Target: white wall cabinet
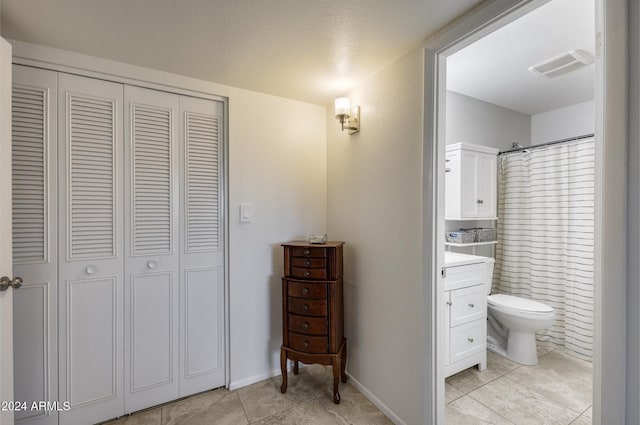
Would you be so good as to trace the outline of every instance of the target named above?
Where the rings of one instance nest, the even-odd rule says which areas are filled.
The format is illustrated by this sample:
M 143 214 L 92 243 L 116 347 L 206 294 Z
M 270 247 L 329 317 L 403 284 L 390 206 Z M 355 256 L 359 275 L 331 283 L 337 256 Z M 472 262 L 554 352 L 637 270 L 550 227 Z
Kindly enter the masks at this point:
M 445 205 L 445 218 L 451 220 L 494 219 L 497 215 L 497 155 L 499 151 L 497 149 L 474 145 L 457 143 L 453 145 L 448 145 L 446 151 Z
M 225 385 L 224 330 L 223 147 L 223 103 L 200 99 L 67 74 L 16 66 L 13 98 L 14 246 L 16 269 L 25 279 L 25 287 L 17 292 L 15 305 L 16 397 L 26 401 L 70 401 L 72 410 L 59 412 L 26 412 L 15 419 L 39 425 L 95 423 L 201 391 Z

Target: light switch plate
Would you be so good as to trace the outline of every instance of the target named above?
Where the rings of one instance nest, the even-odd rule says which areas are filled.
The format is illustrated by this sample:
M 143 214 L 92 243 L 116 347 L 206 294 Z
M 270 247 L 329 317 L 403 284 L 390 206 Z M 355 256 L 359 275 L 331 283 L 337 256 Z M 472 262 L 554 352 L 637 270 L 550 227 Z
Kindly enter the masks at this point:
M 248 203 L 241 203 L 240 206 L 240 223 L 251 223 L 253 218 L 252 211 L 252 204 Z

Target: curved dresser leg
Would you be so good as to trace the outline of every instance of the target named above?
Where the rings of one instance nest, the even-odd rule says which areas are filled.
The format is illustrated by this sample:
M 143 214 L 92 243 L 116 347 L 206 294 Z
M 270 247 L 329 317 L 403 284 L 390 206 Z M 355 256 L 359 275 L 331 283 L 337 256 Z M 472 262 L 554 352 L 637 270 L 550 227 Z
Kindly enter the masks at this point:
M 340 355 L 336 355 L 332 357 L 333 380 L 333 400 L 335 404 L 340 404 L 339 384 L 340 380 L 341 368 L 341 359 Z
M 347 354 L 347 343 L 345 338 L 344 343 L 344 345 L 343 350 L 341 354 L 341 379 L 343 383 L 347 382 L 346 368 Z
M 281 393 L 285 393 L 287 389 L 287 355 L 286 351 L 282 347 L 281 350 L 281 357 L 280 361 L 281 365 L 282 378 Z

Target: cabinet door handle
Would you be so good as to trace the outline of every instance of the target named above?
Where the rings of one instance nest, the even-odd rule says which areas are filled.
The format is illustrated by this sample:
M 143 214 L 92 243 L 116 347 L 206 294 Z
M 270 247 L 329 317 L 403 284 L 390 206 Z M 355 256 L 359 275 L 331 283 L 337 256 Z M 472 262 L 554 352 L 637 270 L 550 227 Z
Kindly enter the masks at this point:
M 470 308 L 474 308 L 474 304 L 473 303 L 469 303 L 468 305 Z
M 452 303 L 451 301 L 447 301 L 446 303 L 449 307 L 450 305 L 451 307 Z
M 451 168 L 447 167 L 445 167 L 445 172 L 451 172 Z
M 90 275 L 97 273 L 97 267 L 93 265 L 91 265 L 86 267 L 85 272 Z
M 473 343 L 474 342 L 474 338 L 468 338 L 469 343 Z
M 302 289 L 302 294 L 304 295 L 308 295 L 309 293 L 309 289 L 305 287 L 305 288 Z
M 483 200 L 482 199 L 478 199 L 477 202 L 477 204 L 483 204 Z

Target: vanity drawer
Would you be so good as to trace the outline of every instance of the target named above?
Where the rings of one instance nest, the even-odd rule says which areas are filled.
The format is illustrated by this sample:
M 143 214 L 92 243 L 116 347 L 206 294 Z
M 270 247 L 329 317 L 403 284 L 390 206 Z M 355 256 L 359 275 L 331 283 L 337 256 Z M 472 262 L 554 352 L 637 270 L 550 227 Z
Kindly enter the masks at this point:
M 314 336 L 299 334 L 290 331 L 288 335 L 289 343 L 289 347 L 298 351 L 310 353 L 328 353 L 328 338 L 325 336 Z
M 477 354 L 486 349 L 486 319 L 482 319 L 476 321 L 464 324 L 451 329 L 450 342 L 450 362 L 452 363 Z
M 301 298 L 288 297 L 288 312 L 293 313 L 310 316 L 327 316 L 327 299 L 321 299 L 313 300 Z
M 292 253 L 293 257 L 319 257 L 326 258 L 326 248 L 306 247 L 292 247 Z
M 478 263 L 459 266 L 445 267 L 446 274 L 444 280 L 445 290 L 450 290 L 482 284 L 491 284 L 490 277 L 487 272 L 487 267 L 484 262 L 482 263 Z
M 288 316 L 289 330 L 298 333 L 310 335 L 327 335 L 327 325 L 328 323 L 326 317 L 316 317 L 302 316 L 294 314 L 289 314 Z
M 300 298 L 315 299 L 326 299 L 327 295 L 327 284 L 325 283 L 310 282 L 288 281 L 288 296 Z
M 297 267 L 292 267 L 291 276 L 298 278 L 303 278 L 319 280 L 327 280 L 327 273 L 326 269 L 301 268 Z
M 470 287 L 449 291 L 450 313 L 450 326 L 453 327 L 479 319 L 486 319 L 487 315 L 487 285 L 477 285 Z

